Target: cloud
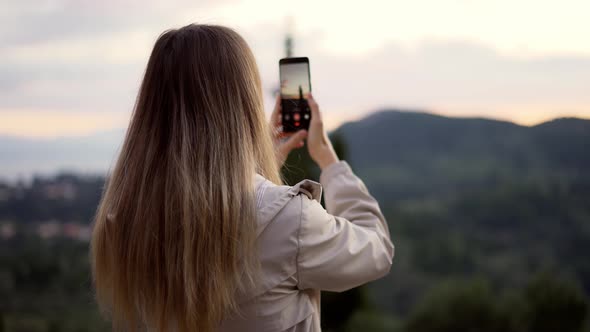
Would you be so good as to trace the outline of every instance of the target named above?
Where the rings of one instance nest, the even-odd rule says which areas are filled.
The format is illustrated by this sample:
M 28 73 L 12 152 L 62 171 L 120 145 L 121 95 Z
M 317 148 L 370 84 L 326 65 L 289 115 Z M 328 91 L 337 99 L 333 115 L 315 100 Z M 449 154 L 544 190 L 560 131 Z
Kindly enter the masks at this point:
M 104 125 L 125 127 L 126 116 L 130 113 L 147 59 L 156 38 L 166 28 L 180 26 L 192 20 L 211 23 L 229 23 L 245 36 L 257 57 L 266 93 L 266 106 L 272 106 L 272 92 L 278 83 L 278 59 L 283 56 L 284 25 L 278 19 L 247 22 L 246 16 L 234 25 L 229 18 L 215 14 L 234 3 L 209 0 L 198 2 L 189 1 L 172 3 L 153 1 L 48 1 L 44 3 L 25 1 L 0 3 L 0 122 L 4 122 L 3 128 L 21 128 L 22 123 L 6 124 L 19 118 L 17 112 L 45 112 L 39 119 L 46 119 L 53 114 L 65 119 L 65 112 L 80 114 L 87 113 L 89 121 L 104 113 Z M 590 83 L 590 55 L 544 55 L 526 56 L 500 51 L 492 45 L 471 39 L 429 38 L 405 42 L 384 39 L 382 43 L 361 52 L 341 52 L 324 46 L 333 42 L 334 30 L 311 24 L 304 29 L 297 30 L 295 45 L 296 54 L 310 57 L 313 90 L 332 126 L 374 110 L 389 107 L 423 108 L 446 114 L 484 116 L 515 120 L 524 123 L 533 123 L 557 116 L 572 115 L 590 117 L 590 95 L 586 92 Z M 22 135 L 28 135 L 43 124 L 39 121 L 28 128 L 22 127 Z M 64 135 L 81 133 L 65 124 L 61 129 Z M 355 39 L 349 39 L 350 47 L 355 47 Z M 239 2 L 238 9 L 243 8 L 245 3 Z
M 312 66 L 315 74 L 314 83 L 318 89 L 329 91 L 328 99 L 336 101 L 341 108 L 350 105 L 356 107 L 372 104 L 393 104 L 423 106 L 452 105 L 467 105 L 491 109 L 506 105 L 544 104 L 549 106 L 573 104 L 590 107 L 590 95 L 584 92 L 590 84 L 590 57 L 541 57 L 525 58 L 503 55 L 486 46 L 464 41 L 424 41 L 411 48 L 390 44 L 373 53 L 360 57 L 317 56 Z M 333 87 L 334 82 L 340 82 L 337 89 Z
M 590 82 L 590 56 L 547 56 L 525 57 L 501 53 L 486 45 L 469 41 L 443 40 L 423 40 L 412 45 L 391 43 L 366 54 L 344 56 L 328 53 L 316 46 L 322 42 L 317 40 L 300 53 L 310 56 L 312 81 L 314 93 L 332 117 L 348 119 L 360 116 L 359 112 L 373 111 L 378 108 L 398 107 L 405 108 L 420 108 L 448 115 L 479 116 L 512 120 L 526 125 L 561 116 L 573 116 L 590 117 L 590 95 L 586 92 Z M 270 81 L 267 73 L 266 81 Z
M 150 27 L 156 27 L 164 29 L 161 25 L 173 22 L 178 16 L 180 8 L 187 10 L 197 7 L 203 11 L 225 3 L 232 0 L 201 0 L 197 1 L 183 0 L 170 1 L 146 0 L 142 1 L 134 0 L 64 0 L 52 1 L 24 0 L 12 1 L 0 3 L 0 19 L 3 29 L 0 29 L 0 45 L 6 47 L 50 42 L 64 40 L 94 38 L 116 34 L 126 30 Z
M 54 1 L 20 0 L 0 3 L 0 120 L 3 113 L 16 112 L 20 109 L 52 112 L 53 110 L 78 112 L 115 111 L 128 112 L 133 102 L 150 50 L 158 35 L 166 29 L 190 23 L 178 19 L 182 10 L 200 9 L 204 11 L 229 3 L 234 0 L 184 0 L 168 1 L 146 0 L 99 1 L 83 0 L 62 0 Z

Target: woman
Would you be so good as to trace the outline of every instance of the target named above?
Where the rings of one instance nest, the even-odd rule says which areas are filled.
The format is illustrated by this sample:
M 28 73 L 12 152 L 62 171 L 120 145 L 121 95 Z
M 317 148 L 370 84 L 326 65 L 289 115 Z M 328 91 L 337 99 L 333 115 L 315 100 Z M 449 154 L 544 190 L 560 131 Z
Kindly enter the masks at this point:
M 261 84 L 255 60 L 245 41 L 234 31 L 221 26 L 190 25 L 180 29 L 167 31 L 158 39 L 151 54 L 125 140 L 116 165 L 109 177 L 95 220 L 91 248 L 93 274 L 97 299 L 102 309 L 112 319 L 114 330 L 136 331 L 320 331 L 319 290 L 342 291 L 381 277 L 389 271 L 393 252 L 386 223 L 376 202 L 345 161 L 339 161 L 323 128 L 319 107 L 310 96 L 312 116 L 309 132 L 301 131 L 280 144 L 279 135 L 270 130 L 264 119 Z M 316 182 L 304 181 L 292 187 L 281 185 L 279 169 L 290 150 L 305 143 L 311 156 L 322 170 L 320 181 L 325 189 L 326 212 L 319 203 L 322 188 Z M 280 104 L 278 100 L 271 123 L 275 130 L 280 120 Z

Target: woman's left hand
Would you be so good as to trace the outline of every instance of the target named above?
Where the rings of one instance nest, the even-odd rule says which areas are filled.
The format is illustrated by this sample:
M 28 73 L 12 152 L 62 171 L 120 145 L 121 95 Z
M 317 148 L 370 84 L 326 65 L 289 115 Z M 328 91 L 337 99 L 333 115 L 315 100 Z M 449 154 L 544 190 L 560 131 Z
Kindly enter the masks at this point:
M 307 130 L 302 130 L 292 133 L 286 133 L 282 131 L 281 97 L 278 94 L 274 109 L 272 113 L 270 123 L 272 131 L 275 150 L 279 167 L 282 167 L 287 158 L 288 154 L 294 149 L 303 147 L 305 138 L 307 137 Z

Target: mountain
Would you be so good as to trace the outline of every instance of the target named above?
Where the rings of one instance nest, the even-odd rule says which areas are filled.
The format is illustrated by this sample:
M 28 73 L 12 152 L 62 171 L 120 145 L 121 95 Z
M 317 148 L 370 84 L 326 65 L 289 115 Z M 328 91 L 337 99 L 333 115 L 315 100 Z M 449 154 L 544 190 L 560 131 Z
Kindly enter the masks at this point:
M 503 181 L 534 179 L 538 177 L 587 177 L 590 164 L 590 120 L 570 118 L 558 119 L 531 127 L 517 125 L 509 122 L 475 118 L 451 118 L 425 113 L 390 110 L 375 113 L 359 121 L 344 124 L 335 131 L 346 143 L 348 156 L 352 165 L 368 184 L 375 189 L 378 196 L 398 198 L 423 197 L 434 194 L 447 194 L 480 186 L 497 184 Z
M 546 271 L 573 280 L 590 293 L 590 262 L 584 253 L 590 252 L 590 131 L 590 120 L 563 118 L 529 127 L 497 120 L 470 118 L 451 118 L 424 113 L 391 110 L 375 113 L 359 121 L 344 124 L 333 133 L 345 142 L 349 162 L 379 201 L 388 221 L 397 254 L 392 271 L 387 277 L 372 284 L 372 294 L 380 307 L 402 313 L 413 307 L 428 289 L 452 279 L 481 278 L 491 281 L 499 293 L 509 288 L 522 288 L 533 275 Z

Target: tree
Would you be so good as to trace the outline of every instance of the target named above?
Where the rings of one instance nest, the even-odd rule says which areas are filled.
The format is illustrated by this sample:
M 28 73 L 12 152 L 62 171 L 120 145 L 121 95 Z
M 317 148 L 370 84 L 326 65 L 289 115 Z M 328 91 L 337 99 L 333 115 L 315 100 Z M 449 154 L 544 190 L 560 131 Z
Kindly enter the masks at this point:
M 575 332 L 582 331 L 588 315 L 589 304 L 582 290 L 572 282 L 560 281 L 556 279 L 548 274 L 541 274 L 530 282 L 524 293 L 524 297 L 527 304 L 527 310 L 524 315 L 525 322 L 528 327 L 528 331 L 535 332 L 552 332 L 556 331 L 565 332 Z
M 446 283 L 434 289 L 413 312 L 406 323 L 406 331 L 411 332 L 422 332 L 426 331 L 449 332 L 461 331 L 466 332 L 506 332 L 510 331 L 509 324 L 510 320 L 498 307 L 496 301 L 497 297 L 492 293 L 489 283 L 483 280 L 474 280 L 476 281 Z

